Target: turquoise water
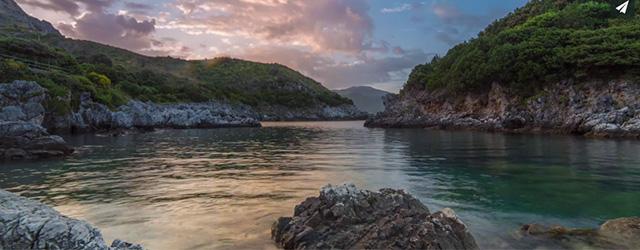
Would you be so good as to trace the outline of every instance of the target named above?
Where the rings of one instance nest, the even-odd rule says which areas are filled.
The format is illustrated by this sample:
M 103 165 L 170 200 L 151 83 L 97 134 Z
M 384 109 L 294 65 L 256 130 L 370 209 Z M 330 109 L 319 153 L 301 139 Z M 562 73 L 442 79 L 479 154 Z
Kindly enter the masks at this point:
M 471 229 L 479 244 L 485 248 L 509 248 L 512 233 L 523 224 L 536 222 L 581 227 L 594 227 L 610 218 L 640 215 L 640 140 L 604 140 L 565 136 L 511 135 L 458 131 L 371 129 L 362 127 L 362 122 L 301 122 L 297 123 L 264 123 L 264 128 L 238 128 L 203 130 L 165 130 L 119 137 L 75 136 L 66 139 L 78 147 L 78 153 L 63 161 L 4 163 L 0 170 L 0 187 L 36 199 L 53 206 L 64 214 L 86 220 L 101 229 L 109 241 L 115 238 L 141 243 L 152 249 L 275 248 L 269 239 L 270 225 L 278 217 L 292 214 L 293 206 L 308 196 L 316 195 L 320 187 L 328 183 L 351 182 L 368 189 L 388 187 L 405 189 L 425 203 L 433 211 L 446 207 L 452 207 Z

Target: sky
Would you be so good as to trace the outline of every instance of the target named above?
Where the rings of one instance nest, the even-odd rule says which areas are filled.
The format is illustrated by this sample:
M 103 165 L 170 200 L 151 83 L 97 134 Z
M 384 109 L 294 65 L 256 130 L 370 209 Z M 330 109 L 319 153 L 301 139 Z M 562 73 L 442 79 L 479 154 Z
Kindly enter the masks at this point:
M 170 56 L 188 59 L 201 59 L 227 56 L 260 62 L 284 64 L 309 76 L 331 89 L 365 85 L 396 92 L 402 87 L 413 67 L 426 62 L 434 55 L 443 55 L 454 45 L 474 37 L 485 27 L 493 21 L 524 5 L 527 0 L 425 0 L 419 1 L 393 0 L 17 0 L 18 4 L 30 15 L 49 21 L 67 37 L 94 41 L 119 47 L 150 56 Z

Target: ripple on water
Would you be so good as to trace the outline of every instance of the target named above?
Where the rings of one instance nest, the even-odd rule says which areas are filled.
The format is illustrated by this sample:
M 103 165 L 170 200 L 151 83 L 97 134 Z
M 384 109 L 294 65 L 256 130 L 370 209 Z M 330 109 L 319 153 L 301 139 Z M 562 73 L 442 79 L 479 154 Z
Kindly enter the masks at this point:
M 533 136 L 423 130 L 419 129 L 391 130 L 362 128 L 362 122 L 307 122 L 303 123 L 265 123 L 263 128 L 248 128 L 200 130 L 167 130 L 116 137 L 74 136 L 65 139 L 79 146 L 78 153 L 71 158 L 61 161 L 9 163 L 0 168 L 0 187 L 32 197 L 52 205 L 65 214 L 87 220 L 101 229 L 108 239 L 118 238 L 141 243 L 152 249 L 273 248 L 269 235 L 270 224 L 278 217 L 291 214 L 294 206 L 308 196 L 317 195 L 318 189 L 327 183 L 353 182 L 364 188 L 375 189 L 386 187 L 406 189 L 434 210 L 452 206 L 470 227 L 483 248 L 508 248 L 511 232 L 523 224 L 535 222 L 559 224 L 570 226 L 594 226 L 606 219 L 624 216 L 638 215 L 640 195 L 640 143 L 636 141 L 614 140 L 597 140 L 560 136 Z

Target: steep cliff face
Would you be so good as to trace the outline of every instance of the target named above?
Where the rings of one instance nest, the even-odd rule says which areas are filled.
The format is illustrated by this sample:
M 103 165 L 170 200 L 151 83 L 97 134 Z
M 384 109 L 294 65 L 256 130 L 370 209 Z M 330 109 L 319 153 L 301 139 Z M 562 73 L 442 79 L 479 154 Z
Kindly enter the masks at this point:
M 387 99 L 385 111 L 367 122 L 365 126 L 376 127 L 416 127 L 463 128 L 498 131 L 525 132 L 533 131 L 602 136 L 623 136 L 636 137 L 640 136 L 640 84 L 624 80 L 613 80 L 611 81 L 594 81 L 577 84 L 569 81 L 560 82 L 549 86 L 534 96 L 522 97 L 497 84 L 493 85 L 489 91 L 471 92 L 463 94 L 453 94 L 445 90 L 427 91 L 417 88 L 407 88 L 403 95 Z

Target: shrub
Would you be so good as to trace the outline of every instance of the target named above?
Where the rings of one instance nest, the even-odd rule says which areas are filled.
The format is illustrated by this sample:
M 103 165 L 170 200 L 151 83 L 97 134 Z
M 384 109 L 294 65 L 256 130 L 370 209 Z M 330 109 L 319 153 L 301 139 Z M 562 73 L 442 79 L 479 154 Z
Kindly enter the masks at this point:
M 476 38 L 452 48 L 444 57 L 416 67 L 410 75 L 407 84 L 424 86 L 429 89 L 445 88 L 455 91 L 464 91 L 488 87 L 495 81 L 509 87 L 517 93 L 532 94 L 546 84 L 563 79 L 587 77 L 613 77 L 632 72 L 640 65 L 640 44 L 637 39 L 640 35 L 640 18 L 618 22 L 618 17 L 611 14 L 611 5 L 602 1 L 569 1 L 541 0 L 532 1 L 523 8 L 491 25 Z
M 16 61 L 12 59 L 6 59 L 0 62 L 0 82 L 9 82 L 15 80 L 21 79 L 25 76 L 28 69 L 26 65 L 20 62 Z
M 92 72 L 87 75 L 87 77 L 88 79 L 95 84 L 102 87 L 106 88 L 111 86 L 111 80 L 106 76 L 105 75 L 94 72 Z

